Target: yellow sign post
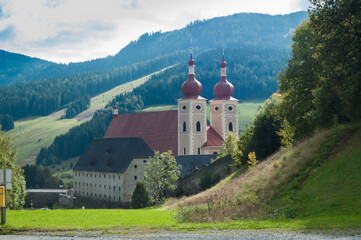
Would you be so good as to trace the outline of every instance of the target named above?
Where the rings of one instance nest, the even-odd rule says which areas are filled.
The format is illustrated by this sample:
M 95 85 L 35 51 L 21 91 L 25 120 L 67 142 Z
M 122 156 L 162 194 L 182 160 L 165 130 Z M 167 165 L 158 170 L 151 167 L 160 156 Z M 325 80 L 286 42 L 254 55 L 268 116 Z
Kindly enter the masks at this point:
M 0 186 L 0 207 L 5 207 L 5 186 Z
M 6 188 L 5 186 L 0 186 L 0 203 L 1 219 L 1 224 L 5 224 L 6 222 L 6 206 L 5 202 Z

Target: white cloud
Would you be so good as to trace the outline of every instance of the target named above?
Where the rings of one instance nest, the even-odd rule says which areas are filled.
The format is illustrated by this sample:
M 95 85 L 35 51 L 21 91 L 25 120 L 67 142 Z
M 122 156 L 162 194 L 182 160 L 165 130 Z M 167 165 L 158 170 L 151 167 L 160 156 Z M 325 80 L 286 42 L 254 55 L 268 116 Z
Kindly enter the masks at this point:
M 143 33 L 161 30 L 166 31 L 183 27 L 191 21 L 242 12 L 254 12 L 274 14 L 284 14 L 307 9 L 308 0 L 225 0 L 221 1 L 209 0 L 185 0 L 181 1 L 177 0 L 30 0 L 0 0 L 0 49 L 22 53 L 58 62 L 81 61 L 114 54 L 131 41 L 136 39 Z

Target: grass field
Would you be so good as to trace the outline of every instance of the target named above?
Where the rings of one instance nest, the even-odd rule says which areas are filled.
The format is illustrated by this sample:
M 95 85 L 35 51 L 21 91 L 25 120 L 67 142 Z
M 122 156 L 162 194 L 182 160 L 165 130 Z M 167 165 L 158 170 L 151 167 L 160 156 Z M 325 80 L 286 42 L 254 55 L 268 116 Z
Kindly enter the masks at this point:
M 180 231 L 193 231 L 209 229 L 214 230 L 239 229 L 291 229 L 295 230 L 314 229 L 347 228 L 359 226 L 360 216 L 355 215 L 351 215 L 332 217 L 320 217 L 297 219 L 277 219 L 261 220 L 233 221 L 217 223 L 189 223 L 179 222 L 176 217 L 176 213 L 171 211 L 167 211 L 162 208 L 154 209 L 127 210 L 121 209 L 87 209 L 83 210 L 79 209 L 40 211 L 42 210 L 13 210 L 7 211 L 7 221 L 6 225 L 0 227 L 0 232 L 5 233 L 10 233 L 26 231 L 48 231 L 52 232 L 57 231 L 100 231 L 103 233 L 122 234 L 146 231 L 157 231 L 161 230 Z

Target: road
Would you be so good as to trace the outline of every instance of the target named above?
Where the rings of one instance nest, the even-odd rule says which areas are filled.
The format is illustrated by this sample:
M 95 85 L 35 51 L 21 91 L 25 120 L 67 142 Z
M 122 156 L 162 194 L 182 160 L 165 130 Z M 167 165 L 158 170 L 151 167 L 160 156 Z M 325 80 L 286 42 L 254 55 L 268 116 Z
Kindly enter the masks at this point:
M 280 230 L 256 230 L 214 231 L 190 232 L 171 232 L 167 231 L 152 233 L 142 233 L 135 234 L 119 233 L 116 235 L 102 234 L 90 235 L 78 235 L 74 232 L 73 235 L 37 235 L 39 234 L 31 235 L 4 235 L 0 236 L 0 240 L 76 240 L 112 240 L 121 239 L 132 240 L 147 239 L 174 240 L 178 239 L 185 240 L 197 239 L 212 240 L 236 240 L 240 239 L 245 240 L 264 240 L 287 240 L 291 239 L 296 240 L 329 240 L 333 239 L 352 240 L 361 239 L 361 229 L 356 230 L 351 230 L 339 232 L 335 231 L 329 233 L 321 232 L 296 232 Z

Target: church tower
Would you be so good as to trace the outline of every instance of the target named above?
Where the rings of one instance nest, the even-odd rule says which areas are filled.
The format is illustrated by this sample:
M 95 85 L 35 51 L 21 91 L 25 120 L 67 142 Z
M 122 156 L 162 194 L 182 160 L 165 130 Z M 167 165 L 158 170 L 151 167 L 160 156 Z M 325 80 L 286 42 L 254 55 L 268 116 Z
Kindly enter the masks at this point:
M 189 62 L 188 60 L 189 68 L 189 75 L 187 80 L 181 85 L 181 90 L 184 95 L 185 96 L 178 100 L 178 155 L 193 155 L 202 154 L 202 147 L 207 141 L 207 133 L 206 110 L 206 99 L 200 96 L 203 87 L 201 83 L 196 80 L 194 68 L 195 68 L 195 61 L 192 56 L 192 51 Z
M 233 132 L 237 138 L 238 136 L 238 100 L 232 97 L 232 95 L 234 92 L 234 87 L 231 83 L 227 81 L 226 68 L 226 63 L 224 59 L 224 50 L 222 50 L 222 58 L 220 74 L 221 74 L 220 81 L 214 86 L 213 91 L 216 97 L 210 101 L 210 124 L 215 130 L 223 139 L 227 136 L 229 132 Z

